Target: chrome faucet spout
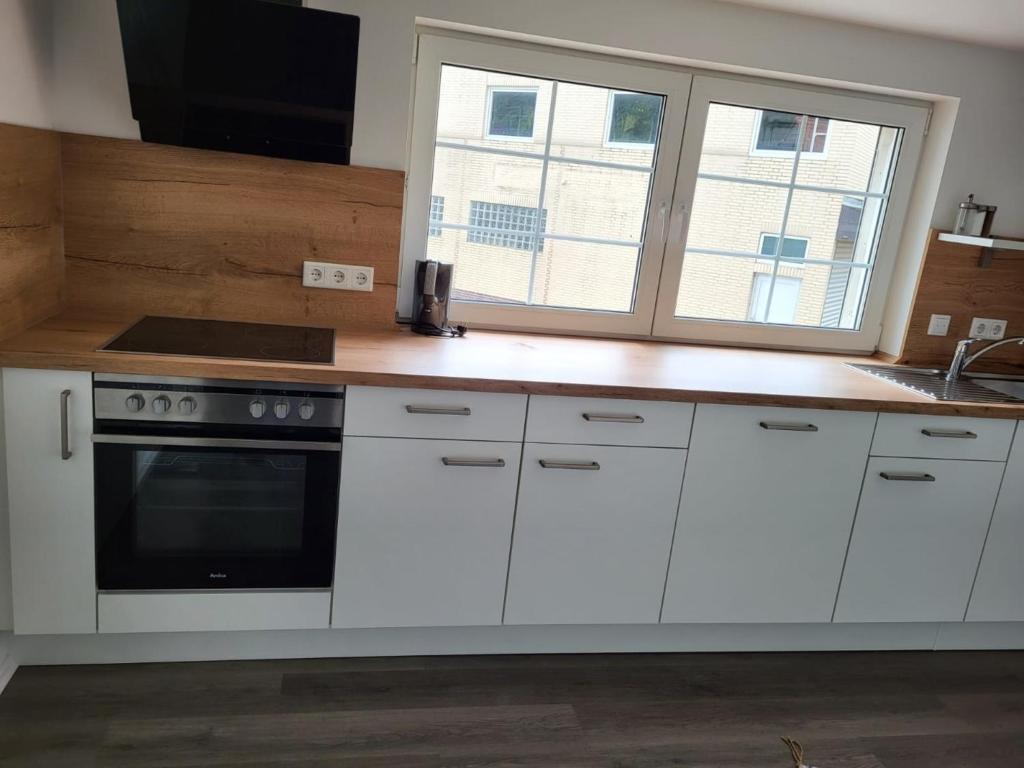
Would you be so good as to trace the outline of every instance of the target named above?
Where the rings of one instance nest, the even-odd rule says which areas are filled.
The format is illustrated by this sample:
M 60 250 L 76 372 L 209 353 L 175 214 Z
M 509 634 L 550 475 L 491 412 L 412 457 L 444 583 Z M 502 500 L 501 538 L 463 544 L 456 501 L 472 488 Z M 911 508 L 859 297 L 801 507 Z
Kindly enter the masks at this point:
M 946 381 L 953 382 L 959 380 L 963 375 L 967 367 L 980 357 L 997 348 L 1010 344 L 1024 345 L 1024 337 L 1012 337 L 993 342 L 972 354 L 968 354 L 972 346 L 977 343 L 980 339 L 965 339 L 958 342 L 946 376 Z

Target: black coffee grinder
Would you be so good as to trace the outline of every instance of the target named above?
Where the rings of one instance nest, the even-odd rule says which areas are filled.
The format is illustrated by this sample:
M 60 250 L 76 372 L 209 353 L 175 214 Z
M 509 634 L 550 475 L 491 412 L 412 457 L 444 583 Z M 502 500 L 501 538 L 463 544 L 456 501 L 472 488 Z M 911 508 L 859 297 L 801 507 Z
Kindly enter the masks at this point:
M 461 337 L 467 332 L 464 325 L 451 326 L 448 321 L 451 287 L 452 289 L 454 266 L 433 260 L 419 260 L 416 264 L 416 279 L 412 330 L 417 333 L 440 337 Z

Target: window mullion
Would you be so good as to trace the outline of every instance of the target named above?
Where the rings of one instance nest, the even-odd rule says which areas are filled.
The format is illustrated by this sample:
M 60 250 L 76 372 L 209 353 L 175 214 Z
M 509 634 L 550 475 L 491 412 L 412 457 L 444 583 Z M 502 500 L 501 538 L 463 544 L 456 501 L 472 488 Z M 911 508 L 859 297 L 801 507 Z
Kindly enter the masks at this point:
M 546 184 L 548 171 L 558 86 L 558 81 L 552 81 L 550 101 L 540 180 L 540 186 L 537 203 L 534 238 L 529 277 L 528 288 L 527 305 L 533 305 L 534 289 L 534 284 L 542 231 L 544 223 L 542 213 L 545 200 Z
M 766 322 L 771 308 L 778 272 L 782 248 L 784 244 L 792 201 L 798 176 L 799 165 L 801 156 L 803 138 L 806 127 L 807 116 L 802 114 L 795 149 L 793 166 L 784 209 L 778 240 L 776 246 L 771 280 L 763 316 L 760 322 Z

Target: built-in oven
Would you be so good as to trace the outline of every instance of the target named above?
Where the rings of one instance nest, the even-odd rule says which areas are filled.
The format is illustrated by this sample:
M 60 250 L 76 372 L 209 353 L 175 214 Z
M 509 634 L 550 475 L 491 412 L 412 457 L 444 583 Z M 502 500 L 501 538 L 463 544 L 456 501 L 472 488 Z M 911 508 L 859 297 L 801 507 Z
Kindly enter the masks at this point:
M 343 399 L 343 387 L 96 374 L 94 381 L 95 527 L 97 582 L 99 590 L 167 590 L 329 588 L 332 582 L 337 517 Z

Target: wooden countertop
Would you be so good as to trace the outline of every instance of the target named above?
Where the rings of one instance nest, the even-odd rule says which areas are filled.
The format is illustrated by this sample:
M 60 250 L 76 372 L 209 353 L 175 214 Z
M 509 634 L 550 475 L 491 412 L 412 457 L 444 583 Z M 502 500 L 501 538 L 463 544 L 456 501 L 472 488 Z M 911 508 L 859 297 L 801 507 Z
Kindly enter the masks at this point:
M 1024 405 L 937 402 L 843 366 L 844 362 L 880 362 L 874 358 L 661 343 L 472 331 L 463 339 L 439 339 L 415 335 L 405 329 L 375 332 L 351 332 L 338 328 L 335 361 L 332 366 L 101 352 L 95 350 L 131 323 L 57 316 L 0 343 L 0 366 L 234 379 L 473 390 L 516 393 L 613 397 L 707 403 L 750 404 L 1024 419 Z

